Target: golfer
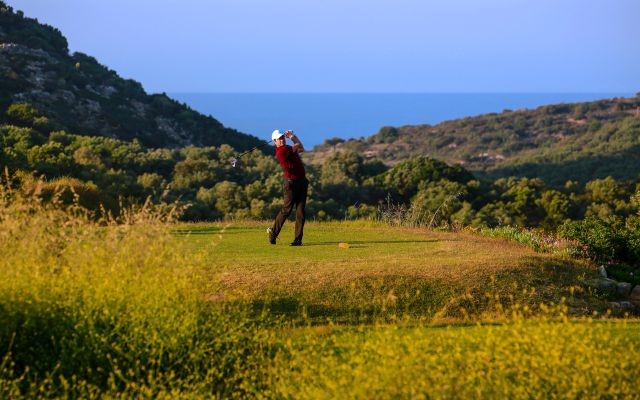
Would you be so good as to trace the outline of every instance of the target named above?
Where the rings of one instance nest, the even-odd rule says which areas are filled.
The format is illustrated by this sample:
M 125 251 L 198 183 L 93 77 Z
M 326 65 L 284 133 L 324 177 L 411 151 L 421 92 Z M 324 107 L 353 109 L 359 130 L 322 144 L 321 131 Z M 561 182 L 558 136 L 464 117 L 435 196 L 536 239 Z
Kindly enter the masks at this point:
M 292 246 L 302 246 L 303 231 L 305 220 L 305 209 L 308 187 L 304 166 L 299 154 L 304 151 L 303 144 L 296 135 L 290 130 L 281 133 L 279 129 L 272 132 L 272 139 L 276 145 L 275 154 L 284 172 L 284 203 L 282 208 L 276 217 L 272 227 L 267 229 L 269 242 L 271 244 L 276 244 L 276 240 L 286 220 L 295 205 L 296 211 L 295 234 L 294 241 L 289 244 Z M 293 142 L 292 146 L 286 144 L 286 138 L 288 138 Z

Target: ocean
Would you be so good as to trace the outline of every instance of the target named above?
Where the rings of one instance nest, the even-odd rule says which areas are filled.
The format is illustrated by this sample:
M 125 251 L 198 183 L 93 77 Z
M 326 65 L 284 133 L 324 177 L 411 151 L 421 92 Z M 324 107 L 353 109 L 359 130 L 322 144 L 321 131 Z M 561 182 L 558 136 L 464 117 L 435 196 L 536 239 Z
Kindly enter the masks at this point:
M 366 137 L 376 133 L 384 126 L 395 126 L 425 124 L 436 124 L 442 121 L 506 110 L 530 109 L 549 104 L 589 101 L 617 97 L 631 97 L 631 93 L 422 93 L 168 93 L 171 97 L 206 115 L 211 115 L 224 125 L 269 141 L 271 132 L 275 129 L 293 129 L 308 149 L 323 142 L 327 139 L 337 137 L 344 139 Z

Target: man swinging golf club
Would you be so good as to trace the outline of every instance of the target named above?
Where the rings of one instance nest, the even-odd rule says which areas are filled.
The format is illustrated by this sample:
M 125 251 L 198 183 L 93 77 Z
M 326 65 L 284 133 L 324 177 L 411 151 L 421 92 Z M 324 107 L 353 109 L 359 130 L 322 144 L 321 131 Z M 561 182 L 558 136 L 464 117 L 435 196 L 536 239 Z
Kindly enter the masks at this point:
M 275 154 L 284 172 L 284 203 L 282 208 L 276 217 L 272 227 L 267 229 L 269 244 L 276 244 L 276 240 L 281 230 L 284 223 L 290 214 L 294 206 L 296 207 L 295 238 L 290 244 L 292 246 L 302 246 L 303 230 L 305 219 L 305 208 L 307 196 L 308 184 L 306 177 L 304 166 L 299 154 L 304 151 L 303 144 L 296 135 L 290 129 L 281 134 L 280 130 L 274 130 L 272 133 L 272 139 L 276 147 Z M 286 138 L 288 138 L 293 142 L 292 146 L 286 144 Z

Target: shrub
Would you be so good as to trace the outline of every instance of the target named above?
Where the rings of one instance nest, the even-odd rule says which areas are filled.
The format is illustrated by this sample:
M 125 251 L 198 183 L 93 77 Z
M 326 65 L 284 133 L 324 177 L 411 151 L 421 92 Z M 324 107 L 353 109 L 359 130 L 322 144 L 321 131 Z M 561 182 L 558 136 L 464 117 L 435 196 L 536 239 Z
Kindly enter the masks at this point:
M 9 119 L 9 121 L 21 126 L 31 127 L 37 125 L 42 124 L 46 121 L 43 120 L 44 117 L 40 116 L 40 112 L 32 105 L 28 103 L 20 103 L 18 104 L 12 104 L 7 108 L 6 114 Z
M 636 225 L 626 222 L 620 218 L 599 219 L 594 217 L 589 217 L 580 221 L 568 221 L 559 228 L 559 235 L 574 242 L 574 247 L 575 252 L 598 262 L 610 262 L 615 261 L 619 262 L 636 263 L 640 262 L 640 235 Z
M 560 249 L 558 240 L 552 236 L 546 235 L 542 232 L 537 232 L 530 229 L 524 229 L 512 226 L 499 226 L 501 227 L 489 228 L 483 227 L 478 230 L 478 233 L 489 237 L 506 239 L 520 243 L 532 248 L 536 251 L 541 252 L 553 252 Z

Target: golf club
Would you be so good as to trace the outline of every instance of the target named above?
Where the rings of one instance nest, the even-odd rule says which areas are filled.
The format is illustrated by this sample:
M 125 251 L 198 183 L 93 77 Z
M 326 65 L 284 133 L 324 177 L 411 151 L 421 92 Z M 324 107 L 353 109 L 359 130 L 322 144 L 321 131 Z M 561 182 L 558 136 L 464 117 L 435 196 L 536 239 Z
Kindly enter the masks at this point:
M 249 153 L 257 149 L 260 149 L 273 141 L 269 140 L 248 150 L 240 154 L 236 157 L 231 158 L 230 161 L 231 165 L 235 168 L 238 163 L 240 158 Z

